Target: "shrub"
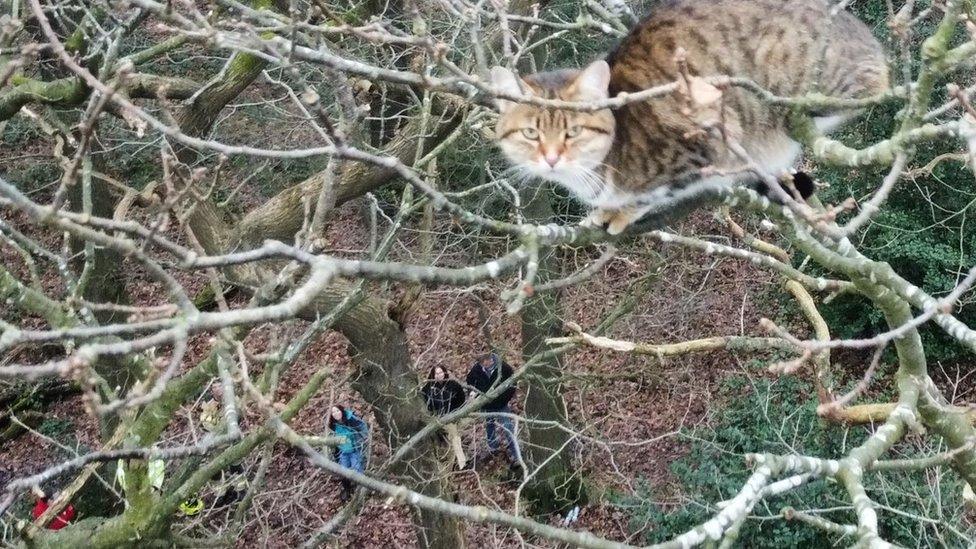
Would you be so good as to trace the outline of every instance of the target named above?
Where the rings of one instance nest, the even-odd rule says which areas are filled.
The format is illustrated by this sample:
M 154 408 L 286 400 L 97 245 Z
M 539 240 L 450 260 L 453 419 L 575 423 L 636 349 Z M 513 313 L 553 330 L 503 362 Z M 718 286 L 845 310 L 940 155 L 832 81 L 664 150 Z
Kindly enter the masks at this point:
M 646 526 L 645 541 L 649 543 L 666 541 L 706 521 L 717 512 L 714 503 L 734 497 L 751 473 L 745 464 L 742 454 L 760 452 L 780 454 L 798 453 L 831 457 L 841 456 L 866 438 L 868 429 L 848 428 L 825 422 L 816 416 L 816 399 L 810 384 L 789 376 L 775 381 L 735 377 L 724 383 L 723 396 L 731 405 L 714 415 L 713 425 L 684 432 L 690 442 L 689 454 L 670 466 L 687 501 L 683 505 L 667 506 L 655 502 L 658 491 L 646 482 L 640 483 L 635 495 L 619 498 L 618 503 L 629 510 L 634 531 Z M 922 473 L 867 473 L 866 484 L 869 497 L 883 506 L 878 512 L 881 535 L 889 541 L 906 546 L 964 546 L 961 535 L 972 535 L 972 527 L 965 525 L 960 483 L 954 475 L 942 475 L 930 470 Z M 855 518 L 842 487 L 830 480 L 816 480 L 805 486 L 757 505 L 741 531 L 737 546 L 754 548 L 831 547 L 838 543 L 837 538 L 805 525 L 777 518 L 782 508 L 792 506 L 799 510 L 828 510 L 817 514 L 839 523 L 854 524 Z M 886 512 L 885 507 L 909 510 L 931 520 L 920 521 L 913 517 Z M 897 449 L 909 455 L 932 452 L 927 448 L 914 448 L 908 441 Z M 839 542 L 849 546 L 855 540 L 845 539 Z

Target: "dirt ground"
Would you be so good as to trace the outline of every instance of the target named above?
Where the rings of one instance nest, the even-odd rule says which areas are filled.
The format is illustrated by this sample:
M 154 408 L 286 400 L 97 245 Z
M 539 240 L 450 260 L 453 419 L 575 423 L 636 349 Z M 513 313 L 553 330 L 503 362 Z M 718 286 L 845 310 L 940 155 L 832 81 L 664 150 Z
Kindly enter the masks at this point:
M 724 377 L 741 371 L 741 359 L 723 352 L 664 361 L 594 349 L 580 349 L 564 355 L 565 397 L 570 416 L 584 438 L 574 449 L 595 500 L 581 510 L 579 521 L 572 527 L 620 541 L 631 539 L 625 511 L 612 505 L 611 494 L 628 494 L 637 478 L 657 487 L 663 505 L 676 496 L 668 467 L 686 448 L 677 432 L 708 420 L 708 411 L 720 405 L 715 389 Z M 646 342 L 671 342 L 711 335 L 753 334 L 771 303 L 760 301 L 777 287 L 775 278 L 745 262 L 705 258 L 678 248 L 664 248 L 648 240 L 632 243 L 599 274 L 583 284 L 563 291 L 561 316 L 590 330 L 618 304 L 617 300 L 652 269 L 663 268 L 636 307 L 609 332 L 613 337 Z M 456 377 L 463 378 L 475 357 L 484 349 L 486 330 L 507 361 L 517 368 L 521 365 L 518 317 L 506 315 L 491 288 L 462 292 L 451 289 L 430 289 L 420 298 L 408 320 L 407 330 L 419 379 L 434 363 L 443 365 Z M 336 480 L 312 466 L 297 452 L 277 443 L 264 491 L 257 497 L 238 547 L 289 547 L 302 542 L 340 508 Z M 333 332 L 316 341 L 281 379 L 277 401 L 286 402 L 315 371 L 327 363 L 335 373 L 292 424 L 300 433 L 322 433 L 325 411 L 334 402 L 347 403 L 370 420 L 367 407 L 347 387 L 352 368 L 343 338 Z M 357 547 L 410 546 L 416 543 L 408 511 L 375 498 L 341 532 L 334 544 Z M 502 481 L 507 471 L 503 459 L 497 459 L 484 468 L 453 473 L 459 501 L 511 511 L 516 508 L 517 489 Z M 36 472 L 77 448 L 58 448 L 57 441 L 28 433 L 0 449 L 0 461 L 8 478 Z M 97 446 L 97 423 L 85 413 L 79 396 L 53 405 L 48 419 L 71 424 L 65 431 L 74 445 Z M 341 209 L 329 239 L 334 250 L 360 250 L 367 244 L 358 204 L 350 203 Z M 259 354 L 302 332 L 302 322 L 255 329 L 247 338 L 247 349 Z M 472 546 L 516 546 L 537 543 L 490 525 L 470 525 L 466 532 Z M 200 401 L 186 408 L 166 433 L 167 443 L 185 443 L 200 435 L 192 424 Z M 178 529 L 190 535 L 222 526 L 234 509 L 228 506 L 185 521 Z M 158 291 L 135 266 L 127 272 L 135 303 L 157 303 Z M 469 423 L 463 433 L 469 456 L 484 444 L 483 427 Z M 193 364 L 207 349 L 206 336 L 195 337 L 185 364 Z M 700 233 L 712 230 L 710 218 L 703 213 L 685 224 Z M 378 464 L 389 451 L 374 432 L 373 461 Z M 27 274 L 9 249 L 0 248 L 5 265 L 16 265 L 19 277 Z M 593 252 L 580 251 L 574 259 L 582 265 Z M 203 279 L 184 280 L 192 288 L 201 288 Z M 252 471 L 257 465 L 256 455 L 244 463 Z M 453 258 L 440 257 L 448 265 Z
M 663 360 L 582 347 L 563 356 L 564 396 L 571 420 L 582 436 L 572 450 L 593 496 L 573 527 L 615 540 L 636 540 L 629 530 L 627 512 L 612 504 L 614 495 L 630 493 L 638 479 L 650 483 L 663 506 L 680 498 L 668 467 L 687 450 L 680 431 L 709 421 L 709 412 L 722 407 L 718 386 L 729 376 L 741 373 L 748 357 L 722 352 Z M 620 254 L 585 283 L 561 290 L 560 318 L 591 331 L 643 277 L 658 273 L 632 311 L 617 322 L 607 335 L 634 341 L 664 343 L 718 335 L 759 335 L 759 318 L 779 314 L 783 294 L 778 278 L 746 261 L 713 257 L 642 239 L 622 245 Z M 506 360 L 516 368 L 522 365 L 519 318 L 507 315 L 497 298 L 500 288 L 514 285 L 511 279 L 492 286 L 426 289 L 407 318 L 406 327 L 419 383 L 431 366 L 439 363 L 460 379 L 485 347 L 486 333 Z M 256 498 L 237 547 L 290 547 L 302 542 L 339 510 L 339 483 L 283 444 L 275 444 L 265 489 Z M 35 473 L 65 457 L 98 446 L 98 426 L 76 395 L 51 406 L 43 430 L 54 438 L 32 432 L 0 447 L 0 485 L 11 478 Z M 301 433 L 323 434 L 326 409 L 333 403 L 346 403 L 372 423 L 368 408 L 347 386 L 353 369 L 343 337 L 331 332 L 313 344 L 281 378 L 276 401 L 287 402 L 316 370 L 328 365 L 334 373 L 291 424 Z M 408 547 L 416 544 L 409 511 L 373 497 L 332 543 L 352 547 Z M 507 472 L 502 458 L 483 469 L 453 473 L 458 501 L 512 512 L 523 503 L 515 487 L 501 481 Z M 361 201 L 352 201 L 337 210 L 327 239 L 330 253 L 354 255 L 368 246 Z M 246 339 L 246 348 L 255 355 L 276 349 L 301 333 L 307 324 L 297 321 L 253 329 Z M 157 304 L 164 301 L 163 291 L 134 261 L 124 260 L 125 282 L 134 304 Z M 204 395 L 183 408 L 164 434 L 163 445 L 191 443 L 203 434 L 196 422 Z M 36 138 L 12 145 L 0 145 L 5 171 L 27 170 L 51 146 Z M 540 543 L 491 525 L 468 525 L 466 532 L 472 547 L 536 545 Z M 222 530 L 234 510 L 231 506 L 181 520 L 175 530 L 193 537 Z M 712 218 L 711 212 L 700 211 L 674 229 L 684 234 L 727 235 Z M 243 140 L 271 139 L 241 114 L 226 120 L 221 130 Z M 436 248 L 438 265 L 470 265 L 476 252 L 462 245 Z M 29 280 L 27 266 L 11 247 L 0 245 L 0 262 L 22 280 Z M 235 199 L 236 210 L 245 211 L 261 203 L 269 191 L 245 187 Z M 403 233 L 404 246 L 395 247 L 391 259 L 416 262 L 409 251 L 421 232 L 409 224 Z M 568 273 L 597 258 L 597 250 L 562 251 Z M 183 367 L 196 363 L 209 349 L 208 334 L 192 337 Z M 485 444 L 482 425 L 468 424 L 463 434 L 469 456 Z M 208 284 L 204 274 L 179 274 L 178 278 L 192 294 Z M 374 428 L 371 462 L 380 464 L 389 451 Z M 56 272 L 41 271 L 42 286 L 56 295 L 63 291 Z M 32 234 L 54 251 L 62 248 L 62 235 L 40 231 Z M 14 226 L 28 227 L 21 215 L 0 209 L 0 215 Z M 227 166 L 228 180 L 241 180 L 249 166 Z M 245 428 L 261 420 L 257 412 L 245 410 L 242 421 Z M 243 463 L 250 475 L 256 470 L 259 450 Z M 11 352 L 8 359 L 35 361 L 45 357 Z M 177 225 L 167 231 L 175 241 L 184 239 Z M 434 234 L 445 235 L 454 227 L 445 221 Z M 22 325 L 43 325 L 39 319 L 17 318 Z M 797 319 L 794 333 L 807 333 L 809 328 Z M 524 392 L 518 392 L 513 407 L 521 409 Z M 278 140 L 300 141 L 304 136 L 290 134 Z M 43 198 L 52 185 L 34 190 Z M 403 292 L 394 284 L 390 296 Z M 60 349 L 43 350 L 55 357 Z

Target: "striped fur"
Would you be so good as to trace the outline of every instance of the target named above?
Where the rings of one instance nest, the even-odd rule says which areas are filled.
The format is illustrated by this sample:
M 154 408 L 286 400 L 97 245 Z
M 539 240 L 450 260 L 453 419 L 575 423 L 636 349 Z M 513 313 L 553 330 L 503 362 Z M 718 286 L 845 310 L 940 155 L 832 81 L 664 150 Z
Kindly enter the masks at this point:
M 796 96 L 814 92 L 837 97 L 865 97 L 884 91 L 888 85 L 888 69 L 883 50 L 868 28 L 846 11 L 831 16 L 829 3 L 824 0 L 676 0 L 656 9 L 608 57 L 581 70 L 561 70 L 528 76 L 520 83 L 509 70 L 494 68 L 493 83 L 513 93 L 526 92 L 544 97 L 571 100 L 600 99 L 676 81 L 680 77 L 675 53 L 683 48 L 689 74 L 702 77 L 725 75 L 749 78 L 762 87 L 780 96 Z M 736 170 L 741 164 L 722 140 L 701 131 L 702 117 L 688 111 L 686 99 L 675 95 L 627 105 L 612 112 L 587 113 L 555 110 L 501 101 L 496 135 L 503 152 L 519 172 L 561 183 L 597 210 L 588 221 L 595 224 L 609 223 L 609 232 L 619 232 L 641 216 L 655 200 L 703 185 L 726 185 L 749 179 L 743 176 L 718 176 L 713 173 Z M 746 89 L 730 87 L 722 95 L 725 134 L 738 142 L 766 170 L 777 174 L 791 168 L 800 153 L 800 145 L 788 136 L 786 108 L 770 107 Z M 833 130 L 854 114 L 848 111 L 818 113 L 815 122 L 826 131 Z M 714 175 L 703 176 L 703 168 Z

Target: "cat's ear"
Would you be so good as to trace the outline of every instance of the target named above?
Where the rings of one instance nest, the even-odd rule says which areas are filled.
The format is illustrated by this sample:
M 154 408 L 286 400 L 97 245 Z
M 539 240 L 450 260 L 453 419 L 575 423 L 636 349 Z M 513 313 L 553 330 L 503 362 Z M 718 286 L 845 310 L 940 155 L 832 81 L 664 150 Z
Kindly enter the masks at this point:
M 523 94 L 522 88 L 519 86 L 518 77 L 509 69 L 499 66 L 495 66 L 490 70 L 491 81 L 494 87 L 500 91 L 512 95 L 519 96 Z M 496 105 L 500 113 L 504 114 L 517 104 L 515 102 L 496 97 Z M 527 93 L 529 87 L 525 86 Z
M 581 69 L 574 82 L 579 100 L 585 101 L 598 100 L 604 100 L 609 98 L 610 69 L 608 63 L 604 60 L 598 60 Z

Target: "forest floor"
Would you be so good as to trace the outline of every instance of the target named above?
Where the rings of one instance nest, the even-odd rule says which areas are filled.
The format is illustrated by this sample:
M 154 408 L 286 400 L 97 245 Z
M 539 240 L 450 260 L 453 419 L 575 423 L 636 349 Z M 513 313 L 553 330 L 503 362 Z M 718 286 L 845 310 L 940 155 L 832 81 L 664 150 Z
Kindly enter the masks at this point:
M 709 421 L 709 412 L 723 406 L 718 388 L 725 377 L 746 373 L 745 358 L 721 352 L 664 360 L 583 348 L 564 355 L 565 399 L 574 425 L 584 438 L 573 448 L 592 495 L 574 527 L 616 540 L 630 540 L 649 525 L 633 525 L 626 510 L 615 505 L 615 495 L 631 494 L 637 480 L 653 486 L 660 505 L 676 504 L 684 497 L 670 478 L 669 465 L 684 453 L 687 443 L 680 432 Z M 673 342 L 715 335 L 756 334 L 759 317 L 779 314 L 769 296 L 778 290 L 776 278 L 740 260 L 705 258 L 678 248 L 663 248 L 647 240 L 629 245 L 595 277 L 562 293 L 562 318 L 590 329 L 617 305 L 617 298 L 653 269 L 666 264 L 632 312 L 610 329 L 612 337 L 645 342 Z M 492 291 L 459 292 L 451 289 L 430 289 L 423 294 L 407 320 L 407 330 L 419 380 L 433 364 L 442 364 L 456 377 L 462 379 L 476 356 L 485 350 L 487 333 L 509 364 L 521 366 L 518 316 L 508 316 Z M 238 547 L 288 547 L 299 543 L 340 509 L 337 481 L 282 444 L 276 444 L 265 490 L 257 497 Z M 84 409 L 79 395 L 53 405 L 42 427 L 0 448 L 0 463 L 7 478 L 33 473 L 83 447 L 97 447 L 98 424 Z M 371 421 L 367 408 L 347 387 L 352 368 L 343 338 L 334 332 L 316 341 L 281 379 L 277 401 L 286 402 L 317 369 L 328 363 L 334 374 L 292 424 L 300 433 L 322 434 L 325 412 L 333 402 L 347 403 Z M 408 510 L 372 497 L 361 513 L 343 528 L 335 544 L 355 547 L 410 546 L 416 543 Z M 515 485 L 504 482 L 508 471 L 504 457 L 481 468 L 453 473 L 459 501 L 513 511 L 518 495 Z M 357 202 L 341 207 L 329 238 L 334 251 L 364 249 L 367 236 Z M 246 340 L 249 351 L 264 352 L 302 331 L 301 322 L 254 330 Z M 472 546 L 517 546 L 529 541 L 490 525 L 471 525 L 466 531 Z M 180 421 L 168 430 L 170 444 L 200 436 L 195 423 L 202 398 L 184 410 Z M 179 526 L 186 534 L 219 528 L 234 510 L 229 507 L 187 520 Z M 147 283 L 138 268 L 130 270 L 127 287 L 144 289 L 133 294 L 135 303 L 158 302 L 158 289 Z M 482 425 L 470 422 L 463 431 L 468 456 L 485 445 Z M 700 233 L 714 229 L 709 215 L 702 213 L 684 224 Z M 205 337 L 196 338 L 185 363 L 193 364 L 207 349 Z M 389 450 L 374 436 L 372 461 L 380 463 Z M 8 265 L 18 265 L 18 259 L 5 249 L 0 258 Z M 254 455 L 243 464 L 252 474 L 258 459 Z M 192 289 L 202 288 L 203 279 L 183 281 Z M 515 411 L 521 409 L 520 395 L 515 398 Z M 260 420 L 252 413 L 244 421 Z
M 580 432 L 580 443 L 570 448 L 592 496 L 571 528 L 638 545 L 654 524 L 638 523 L 621 498 L 635 495 L 638 484 L 649 486 L 655 504 L 665 509 L 697 499 L 698 494 L 685 493 L 670 467 L 690 451 L 692 430 L 711 425 L 733 397 L 722 386 L 733 377 L 767 377 L 768 356 L 723 351 L 662 360 L 581 347 L 563 356 L 564 396 L 572 425 Z M 710 336 L 761 335 L 758 319 L 768 316 L 797 335 L 810 334 L 810 326 L 796 311 L 778 276 L 747 261 L 710 256 L 643 238 L 621 245 L 619 255 L 588 281 L 561 291 L 560 318 L 591 331 L 645 276 L 653 281 L 633 309 L 613 326 L 607 335 L 632 341 L 670 343 Z M 439 364 L 461 379 L 489 340 L 516 369 L 522 365 L 519 317 L 507 315 L 497 298 L 501 283 L 460 290 L 442 287 L 426 289 L 404 320 L 419 385 L 431 366 Z M 341 509 L 339 483 L 285 444 L 275 443 L 264 489 L 256 498 L 235 546 L 281 548 L 299 545 Z M 0 485 L 99 446 L 99 425 L 77 394 L 49 404 L 42 422 L 29 432 L 0 445 Z M 281 378 L 275 401 L 286 402 L 323 366 L 331 367 L 331 377 L 291 424 L 303 434 L 323 434 L 326 412 L 333 403 L 347 404 L 375 426 L 367 406 L 348 386 L 354 369 L 343 337 L 331 332 L 315 342 Z M 256 106 L 268 97 L 284 97 L 266 82 L 256 82 L 223 115 L 214 134 L 228 142 L 287 147 L 315 141 L 314 133 L 284 100 Z M 12 181 L 37 182 L 29 190 L 39 202 L 48 199 L 60 176 L 61 165 L 50 154 L 55 142 L 19 116 L 2 127 L 0 174 Z M 373 497 L 329 544 L 344 547 L 411 547 L 417 544 L 408 508 Z M 321 169 L 326 159 L 274 164 L 232 158 L 223 175 L 233 183 L 254 176 L 227 209 L 232 213 L 249 211 L 283 188 Z M 138 136 L 130 129 L 116 127 L 95 135 L 113 168 L 105 172 L 137 188 L 160 175 L 158 138 Z M 506 481 L 508 471 L 503 457 L 482 468 L 452 473 L 458 502 L 511 512 L 525 507 L 516 487 Z M 361 200 L 339 207 L 327 238 L 329 253 L 354 255 L 368 246 Z M 469 234 L 440 249 L 436 243 L 458 235 L 456 226 L 444 221 L 433 233 L 438 265 L 468 265 L 488 255 Z M 203 491 L 206 512 L 176 521 L 176 532 L 205 538 L 224 529 L 235 507 L 213 508 L 214 493 Z M 192 443 L 204 434 L 198 422 L 202 404 L 209 396 L 205 391 L 184 408 L 159 442 L 162 446 Z M 489 524 L 466 524 L 470 547 L 553 546 Z M 247 336 L 246 349 L 255 354 L 280 349 L 308 326 L 302 321 L 257 328 Z M 126 259 L 123 270 L 133 305 L 164 302 L 164 293 L 135 262 Z M 973 401 L 976 383 L 947 364 L 945 370 L 932 367 L 932 375 L 954 402 Z M 673 228 L 675 232 L 729 242 L 728 230 L 712 218 L 711 211 L 700 211 Z M 221 67 L 218 60 L 203 55 L 159 61 L 158 68 L 174 62 L 176 71 L 205 81 Z M 0 263 L 21 280 L 30 280 L 28 268 L 16 252 L 0 241 Z M 416 261 L 410 252 L 422 235 L 415 224 L 406 227 L 404 245 L 394 248 L 393 260 Z M 483 426 L 469 422 L 462 430 L 469 458 L 485 445 Z M 835 353 L 833 360 L 855 380 L 865 371 L 863 357 Z M 184 365 L 194 364 L 209 351 L 209 334 L 193 337 Z M 569 273 L 598 255 L 591 249 L 562 252 Z M 11 352 L 3 360 L 36 362 L 57 354 L 61 350 L 47 347 L 38 352 Z M 0 304 L 0 319 L 28 327 L 44 325 L 39 319 L 17 316 L 13 308 Z M 390 454 L 377 429 L 372 429 L 371 463 L 379 464 Z M 41 268 L 41 284 L 54 295 L 64 295 L 56 271 Z M 199 292 L 208 283 L 204 274 L 178 275 L 189 293 Z M 49 250 L 63 249 L 61 234 L 31 231 Z M 0 207 L 0 218 L 17 228 L 29 227 L 23 216 Z M 241 419 L 244 429 L 254 427 L 262 418 L 250 408 Z M 261 449 L 243 461 L 248 476 L 255 472 Z M 471 149 L 455 152 L 463 157 L 486 143 L 472 139 Z M 525 395 L 521 390 L 513 400 L 516 413 L 521 409 Z M 485 154 L 476 152 L 467 163 L 480 166 Z M 183 241 L 179 227 L 169 227 L 168 236 Z M 385 296 L 396 297 L 403 289 L 393 284 Z M 14 510 L 26 517 L 28 506 L 21 502 Z M 0 546 L 11 533 L 0 528 Z M 536 517 L 558 524 L 560 516 Z M 213 166 L 212 156 L 201 163 Z
M 708 424 L 725 404 L 721 384 L 731 376 L 768 376 L 761 364 L 750 363 L 757 356 L 718 352 L 663 360 L 583 347 L 563 356 L 565 398 L 572 423 L 582 437 L 572 450 L 592 495 L 573 527 L 615 540 L 639 543 L 650 524 L 634 524 L 626 507 L 617 504 L 620 495 L 633 495 L 636 483 L 650 485 L 657 504 L 666 507 L 683 503 L 696 495 L 682 493 L 669 467 L 688 451 L 688 430 Z M 797 334 L 809 334 L 809 325 L 782 303 L 789 299 L 777 277 L 747 261 L 709 256 L 639 238 L 621 247 L 619 255 L 587 282 L 562 290 L 559 316 L 591 331 L 642 278 L 652 276 L 652 283 L 633 309 L 610 329 L 610 337 L 665 344 L 709 336 L 762 335 L 757 321 L 767 315 Z M 489 337 L 495 347 L 516 369 L 522 365 L 519 318 L 507 315 L 497 298 L 499 286 L 482 285 L 469 289 L 434 288 L 425 290 L 405 321 L 419 383 L 433 364 L 440 364 L 462 380 Z M 280 442 L 275 446 L 265 489 L 256 497 L 238 547 L 290 547 L 302 542 L 340 509 L 338 481 Z M 86 412 L 79 395 L 53 404 L 36 430 L 0 446 L 0 485 L 98 445 L 98 422 Z M 313 344 L 281 378 L 276 401 L 287 402 L 316 370 L 328 365 L 333 375 L 291 424 L 302 434 L 323 434 L 326 411 L 332 403 L 346 403 L 374 424 L 366 405 L 348 388 L 353 368 L 343 338 L 332 332 Z M 417 544 L 408 509 L 371 497 L 362 511 L 342 528 L 334 545 L 356 547 L 408 547 Z M 52 144 L 45 137 L 27 133 L 0 145 L 5 173 L 44 183 L 31 190 L 39 201 L 55 187 L 60 173 L 54 161 L 41 159 Z M 453 472 L 459 502 L 511 511 L 524 506 L 515 487 L 504 481 L 508 469 L 501 457 L 482 469 Z M 357 253 L 368 246 L 361 200 L 339 207 L 327 238 L 330 253 Z M 299 142 L 309 137 L 293 131 L 284 137 L 262 129 L 250 113 L 235 112 L 224 121 L 220 131 L 252 144 Z M 296 321 L 252 330 L 245 343 L 252 354 L 275 350 L 302 332 L 307 325 Z M 206 393 L 183 408 L 159 444 L 189 444 L 202 436 L 198 418 Z M 471 547 L 505 547 L 547 545 L 490 525 L 468 525 L 466 531 Z M 123 271 L 133 304 L 159 304 L 165 294 L 135 262 L 125 259 Z M 176 530 L 189 535 L 211 535 L 223 527 L 235 509 L 227 507 L 178 521 Z M 472 238 L 438 251 L 438 265 L 465 265 L 483 259 Z M 682 234 L 711 235 L 724 242 L 727 232 L 704 210 L 673 228 Z M 29 280 L 27 267 L 12 248 L 0 245 L 0 262 L 22 280 Z M 247 212 L 276 190 L 245 188 L 232 207 Z M 463 430 L 468 457 L 484 446 L 483 426 L 469 423 Z M 589 249 L 563 252 L 568 273 L 592 261 L 598 254 Z M 134 180 L 152 173 L 125 155 L 115 155 L 122 163 L 115 171 Z M 184 365 L 193 364 L 207 353 L 209 334 L 192 337 Z M 414 225 L 406 227 L 405 245 L 395 248 L 392 259 L 414 260 L 409 251 L 420 234 Z M 302 175 L 261 168 L 253 183 L 275 178 L 295 182 Z M 380 464 L 389 451 L 374 428 L 371 462 Z M 208 282 L 198 273 L 179 277 L 189 292 L 199 292 Z M 53 251 L 63 249 L 60 234 L 32 233 Z M 42 271 L 42 284 L 60 296 L 56 272 Z M 227 180 L 238 181 L 253 167 L 228 165 Z M 28 226 L 21 215 L 0 209 L 5 220 L 18 227 Z M 246 429 L 261 420 L 256 411 L 246 409 L 241 421 Z M 248 475 L 256 471 L 259 451 L 243 462 Z M 433 237 L 450 236 L 454 226 L 444 221 Z M 45 357 L 11 353 L 10 360 L 37 361 Z M 518 393 L 513 407 L 519 412 L 525 392 Z M 178 227 L 169 228 L 171 238 L 183 240 Z M 204 491 L 203 498 L 210 505 L 213 495 Z M 388 295 L 396 296 L 401 289 L 394 285 Z M 17 318 L 28 327 L 35 319 Z

